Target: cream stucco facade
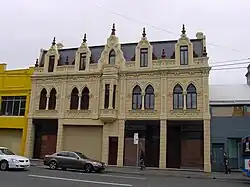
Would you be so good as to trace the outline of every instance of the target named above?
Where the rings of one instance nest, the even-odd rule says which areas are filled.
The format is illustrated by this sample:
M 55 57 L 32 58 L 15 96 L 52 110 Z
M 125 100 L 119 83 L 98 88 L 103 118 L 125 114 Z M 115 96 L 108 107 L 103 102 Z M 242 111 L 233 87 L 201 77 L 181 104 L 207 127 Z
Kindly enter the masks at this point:
M 161 57 L 154 59 L 154 47 L 144 34 L 134 49 L 134 58 L 129 61 L 125 57 L 123 44 L 120 44 L 118 38 L 113 32 L 108 38 L 106 44 L 103 48 L 96 63 L 91 62 L 94 50 L 88 47 L 86 40 L 84 40 L 78 49 L 75 49 L 73 62 L 59 65 L 59 60 L 65 57 L 67 62 L 69 57 L 61 56 L 62 52 L 70 49 L 58 49 L 58 45 L 52 45 L 48 51 L 42 51 L 38 63 L 42 65 L 35 68 L 35 72 L 32 78 L 32 87 L 31 100 L 28 124 L 28 132 L 26 146 L 26 155 L 32 157 L 34 149 L 34 131 L 33 119 L 58 119 L 58 125 L 56 151 L 63 150 L 66 139 L 64 135 L 65 126 L 99 126 L 102 130 L 101 151 L 101 161 L 108 162 L 109 137 L 114 136 L 118 137 L 117 161 L 117 166 L 123 166 L 124 142 L 124 128 L 126 120 L 160 120 L 160 139 L 159 168 L 166 168 L 167 140 L 167 125 L 168 120 L 202 120 L 204 132 L 204 171 L 211 172 L 210 155 L 210 122 L 208 81 L 210 69 L 208 63 L 208 57 L 204 55 L 206 47 L 206 39 L 202 32 L 197 33 L 197 39 L 201 44 L 201 56 L 194 56 L 194 47 L 192 42 L 187 36 L 186 32 L 183 32 L 178 40 L 173 44 L 174 48 L 174 58 L 165 58 L 165 52 L 160 51 Z M 154 89 L 154 110 L 146 109 L 144 105 L 144 97 L 142 97 L 142 104 L 141 109 L 137 110 L 132 110 L 132 96 L 133 88 L 137 85 L 139 85 L 144 96 L 146 87 L 150 84 Z M 87 110 L 81 110 L 80 106 L 81 99 L 78 100 L 79 104 L 77 110 L 70 110 L 71 92 L 76 87 L 79 91 L 79 99 L 83 90 L 86 86 L 89 90 L 89 106 Z M 52 88 L 56 88 L 56 108 L 50 111 L 47 106 L 44 110 L 39 109 L 39 103 L 41 91 L 44 87 L 49 94 Z M 186 101 L 187 87 L 191 83 L 197 88 L 197 109 L 188 109 Z M 176 84 L 183 86 L 184 104 L 182 109 L 173 109 L 173 90 Z M 188 46 L 188 65 L 180 65 L 180 46 Z M 140 49 L 148 49 L 148 63 L 147 67 L 140 67 Z M 105 84 L 109 84 L 111 89 L 109 89 L 109 106 L 104 108 Z M 80 56 L 82 53 L 86 54 L 86 69 L 83 71 L 79 70 Z M 53 72 L 48 72 L 49 62 L 49 58 L 52 54 L 55 58 L 54 68 Z M 112 49 L 116 53 L 115 64 L 109 64 L 109 54 Z M 113 109 L 112 103 L 113 93 L 113 85 L 118 86 L 115 93 L 116 97 L 115 109 Z

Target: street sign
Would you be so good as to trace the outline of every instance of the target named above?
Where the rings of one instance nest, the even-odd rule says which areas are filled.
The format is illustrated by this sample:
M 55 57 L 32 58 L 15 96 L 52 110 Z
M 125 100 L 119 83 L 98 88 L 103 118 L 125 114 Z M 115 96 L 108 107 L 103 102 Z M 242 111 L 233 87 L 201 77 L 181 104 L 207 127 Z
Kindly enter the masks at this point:
M 134 133 L 134 144 L 137 145 L 139 141 L 139 134 L 138 133 Z

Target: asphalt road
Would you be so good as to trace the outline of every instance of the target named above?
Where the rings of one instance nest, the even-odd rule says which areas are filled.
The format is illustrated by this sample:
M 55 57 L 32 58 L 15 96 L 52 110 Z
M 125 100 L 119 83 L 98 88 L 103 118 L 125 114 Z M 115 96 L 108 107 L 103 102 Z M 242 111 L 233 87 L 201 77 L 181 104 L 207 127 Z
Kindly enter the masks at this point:
M 89 174 L 73 171 L 63 171 L 59 170 L 55 171 L 43 168 L 31 167 L 29 171 L 14 171 L 0 172 L 0 186 L 7 187 L 66 187 L 70 186 L 79 187 L 114 187 L 118 186 L 123 187 L 184 187 L 212 187 L 220 187 L 224 185 L 228 187 L 242 187 L 249 186 L 250 182 L 248 183 L 244 182 L 235 182 L 219 181 L 211 179 L 199 179 L 177 178 L 156 177 L 132 175 L 125 175 L 106 173 L 96 174 L 98 173 Z

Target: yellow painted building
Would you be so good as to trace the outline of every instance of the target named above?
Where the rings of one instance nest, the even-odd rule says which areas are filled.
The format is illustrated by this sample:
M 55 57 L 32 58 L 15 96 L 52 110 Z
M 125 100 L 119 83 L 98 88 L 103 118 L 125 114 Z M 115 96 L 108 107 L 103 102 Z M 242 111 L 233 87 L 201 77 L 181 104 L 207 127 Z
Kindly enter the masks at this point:
M 0 99 L 1 103 L 0 108 L 0 146 L 4 146 L 9 148 L 17 154 L 23 155 L 24 154 L 26 138 L 27 127 L 29 107 L 31 87 L 31 76 L 33 73 L 34 68 L 31 67 L 28 69 L 6 70 L 6 64 L 0 64 Z

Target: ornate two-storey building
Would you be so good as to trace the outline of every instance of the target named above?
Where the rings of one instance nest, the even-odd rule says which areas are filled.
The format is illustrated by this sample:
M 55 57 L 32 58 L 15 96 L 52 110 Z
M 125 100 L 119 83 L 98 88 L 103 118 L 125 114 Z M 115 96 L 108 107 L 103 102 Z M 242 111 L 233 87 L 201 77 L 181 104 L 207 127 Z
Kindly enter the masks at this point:
M 137 43 L 120 44 L 116 32 L 114 24 L 106 45 L 98 46 L 87 46 L 86 34 L 79 48 L 64 48 L 53 40 L 51 47 L 47 50 L 42 50 L 40 57 L 36 63 L 35 73 L 32 78 L 31 107 L 30 105 L 26 156 L 41 158 L 46 154 L 62 150 L 72 150 L 79 151 L 92 158 L 102 160 L 110 165 L 125 166 L 133 166 L 137 165 L 138 152 L 143 150 L 145 154 L 145 162 L 148 167 L 173 168 L 193 168 L 202 169 L 209 172 L 211 168 L 210 159 L 210 124 L 208 78 L 210 69 L 208 65 L 208 59 L 206 51 L 206 39 L 202 32 L 198 32 L 195 39 L 190 40 L 187 36 L 184 25 L 179 39 L 174 41 L 167 41 L 151 42 L 147 39 L 145 29 L 143 29 L 141 40 Z M 139 133 L 139 145 L 134 144 L 134 134 Z

